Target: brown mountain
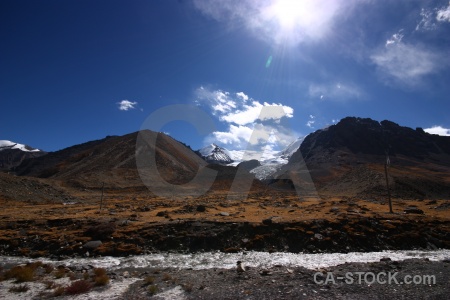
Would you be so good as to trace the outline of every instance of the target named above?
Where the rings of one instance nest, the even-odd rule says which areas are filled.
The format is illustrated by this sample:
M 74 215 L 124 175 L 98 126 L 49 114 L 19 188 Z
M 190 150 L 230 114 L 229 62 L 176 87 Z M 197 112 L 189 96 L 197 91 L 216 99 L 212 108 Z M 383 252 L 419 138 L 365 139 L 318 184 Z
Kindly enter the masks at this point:
M 450 137 L 428 134 L 419 128 L 415 130 L 389 121 L 378 122 L 370 119 L 348 117 L 343 119 L 337 124 L 315 132 L 307 136 L 298 151 L 292 155 L 288 163 L 279 174 L 279 179 L 285 178 L 292 179 L 296 177 L 306 178 L 310 177 L 319 193 L 327 193 L 339 195 L 354 195 L 371 197 L 386 194 L 384 166 L 388 156 L 390 164 L 388 170 L 390 183 L 394 197 L 413 198 L 438 197 L 450 197 Z
M 42 157 L 27 160 L 15 169 L 18 176 L 30 176 L 62 180 L 72 186 L 87 187 L 100 187 L 105 181 L 105 186 L 121 188 L 126 187 L 143 186 L 136 168 L 136 143 L 139 132 L 137 132 L 121 136 L 109 136 L 100 140 L 92 141 L 50 153 Z M 169 136 L 150 131 L 144 131 L 141 135 L 156 137 L 156 143 L 153 148 L 155 152 L 158 170 L 162 175 L 164 179 L 175 184 L 186 182 L 196 173 L 199 167 L 207 164 L 188 148 Z
M 237 171 L 236 167 L 210 166 L 188 147 L 165 134 L 147 130 L 120 136 L 109 136 L 103 139 L 77 145 L 36 158 L 28 159 L 15 169 L 18 176 L 29 176 L 49 179 L 55 182 L 59 182 L 62 186 L 79 189 L 99 189 L 104 185 L 110 191 L 147 191 L 146 184 L 153 192 L 167 195 L 167 193 L 181 194 L 185 191 L 189 193 L 212 185 L 215 190 L 225 190 L 230 187 Z M 169 186 L 166 182 L 175 185 L 189 184 L 187 188 L 181 187 L 177 191 L 177 186 Z M 247 174 L 253 180 L 253 175 Z

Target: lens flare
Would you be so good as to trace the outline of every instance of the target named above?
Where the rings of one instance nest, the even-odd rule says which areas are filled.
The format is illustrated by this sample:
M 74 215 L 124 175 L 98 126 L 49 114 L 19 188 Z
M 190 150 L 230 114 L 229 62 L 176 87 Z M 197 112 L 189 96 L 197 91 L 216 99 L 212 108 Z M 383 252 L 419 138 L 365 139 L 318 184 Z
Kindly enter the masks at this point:
M 265 68 L 269 68 L 271 64 L 273 58 L 272 55 L 270 55 L 267 61 L 265 66 L 267 67 Z

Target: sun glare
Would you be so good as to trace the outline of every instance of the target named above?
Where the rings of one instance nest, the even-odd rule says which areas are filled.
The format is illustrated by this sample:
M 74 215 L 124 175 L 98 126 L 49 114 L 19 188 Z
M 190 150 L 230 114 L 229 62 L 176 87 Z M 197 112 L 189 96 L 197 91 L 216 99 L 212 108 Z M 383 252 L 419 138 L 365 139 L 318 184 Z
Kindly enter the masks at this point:
M 337 1 L 299 0 L 272 0 L 266 7 L 261 10 L 261 16 L 268 26 L 267 31 L 273 34 L 272 38 L 279 42 L 281 41 L 285 42 L 289 40 L 295 43 L 306 38 L 317 38 L 321 36 L 327 28 L 329 22 L 335 14 L 338 8 Z
M 282 28 L 289 29 L 294 27 L 296 20 L 298 16 L 299 1 L 291 0 L 280 0 L 275 2 L 273 6 L 273 11 L 274 15 Z
M 293 30 L 296 26 L 301 24 L 307 22 L 309 17 L 308 14 L 312 13 L 310 10 L 310 1 L 298 0 L 277 0 L 271 5 L 269 9 L 272 16 L 278 24 L 282 30 Z

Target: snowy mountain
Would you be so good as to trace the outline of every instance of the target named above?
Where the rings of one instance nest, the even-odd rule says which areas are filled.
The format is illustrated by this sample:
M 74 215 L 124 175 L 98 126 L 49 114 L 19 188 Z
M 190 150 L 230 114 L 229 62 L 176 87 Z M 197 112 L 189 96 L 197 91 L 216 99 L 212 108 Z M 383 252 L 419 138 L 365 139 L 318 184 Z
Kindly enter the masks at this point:
M 26 152 L 39 152 L 42 150 L 36 149 L 26 145 L 13 142 L 6 140 L 0 140 L 0 151 L 4 150 L 13 149 L 17 149 Z
M 220 147 L 217 145 L 213 143 L 199 150 L 198 151 L 198 152 L 203 159 L 209 163 L 222 164 L 228 164 L 233 163 L 233 160 L 230 153 L 227 149 Z
M 38 157 L 43 155 L 47 153 L 31 147 L 26 145 L 13 142 L 6 140 L 0 140 L 0 170 L 9 170 L 21 164 L 25 159 Z
M 259 161 L 261 165 L 254 168 L 250 170 L 250 173 L 253 173 L 257 179 L 262 180 L 270 179 L 272 175 L 276 173 L 283 165 L 287 164 L 289 159 L 299 148 L 305 137 L 301 137 L 294 141 L 290 144 L 282 151 L 266 151 L 262 153 L 254 151 L 240 150 L 233 150 L 229 151 L 234 162 L 230 165 L 237 165 L 245 161 L 255 160 L 255 159 Z

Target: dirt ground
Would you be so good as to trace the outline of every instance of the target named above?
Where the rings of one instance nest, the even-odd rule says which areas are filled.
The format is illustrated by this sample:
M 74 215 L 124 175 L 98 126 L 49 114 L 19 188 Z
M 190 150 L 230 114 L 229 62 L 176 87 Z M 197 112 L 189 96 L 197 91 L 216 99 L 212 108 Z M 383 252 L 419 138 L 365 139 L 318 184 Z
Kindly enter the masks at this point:
M 300 198 L 293 193 L 282 193 L 267 195 L 256 193 L 245 198 L 227 199 L 227 194 L 208 194 L 199 199 L 167 199 L 143 196 L 112 195 L 104 196 L 100 211 L 100 199 L 89 194 L 76 196 L 77 201 L 62 203 L 44 203 L 28 201 L 0 200 L 0 254 L 29 256 L 34 257 L 53 255 L 85 255 L 87 251 L 92 255 L 119 255 L 138 254 L 155 251 L 198 251 L 217 250 L 229 252 L 244 250 L 308 252 L 359 251 L 374 251 L 387 249 L 450 248 L 450 206 L 448 200 L 407 200 L 393 199 L 394 214 L 389 213 L 388 204 L 382 201 L 343 197 Z M 101 241 L 101 246 L 90 249 L 83 246 L 90 241 Z

